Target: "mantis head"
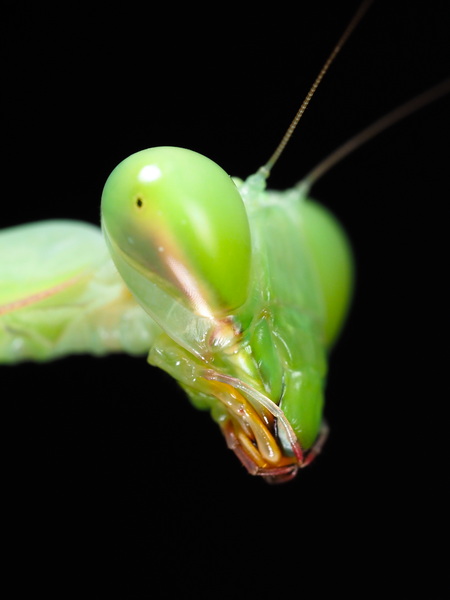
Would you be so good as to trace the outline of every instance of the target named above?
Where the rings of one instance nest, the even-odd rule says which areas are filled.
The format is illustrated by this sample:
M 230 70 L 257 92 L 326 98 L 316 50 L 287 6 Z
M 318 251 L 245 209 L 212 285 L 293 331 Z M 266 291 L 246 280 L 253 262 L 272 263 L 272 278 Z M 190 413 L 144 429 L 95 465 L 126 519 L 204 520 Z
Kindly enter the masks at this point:
M 293 476 L 305 460 L 299 440 L 278 402 L 280 394 L 271 396 L 260 369 L 269 370 L 274 351 L 269 346 L 265 357 L 260 338 L 251 327 L 257 302 L 253 282 L 261 279 L 255 264 L 250 223 L 243 200 L 233 180 L 214 162 L 193 151 L 172 147 L 160 147 L 137 152 L 118 165 L 106 182 L 102 198 L 102 228 L 112 257 L 124 281 L 146 312 L 160 325 L 162 332 L 150 350 L 149 361 L 173 375 L 185 390 L 196 407 L 209 410 L 222 429 L 228 443 L 251 473 L 264 475 L 273 480 L 284 480 Z M 253 341 L 260 346 L 253 351 Z

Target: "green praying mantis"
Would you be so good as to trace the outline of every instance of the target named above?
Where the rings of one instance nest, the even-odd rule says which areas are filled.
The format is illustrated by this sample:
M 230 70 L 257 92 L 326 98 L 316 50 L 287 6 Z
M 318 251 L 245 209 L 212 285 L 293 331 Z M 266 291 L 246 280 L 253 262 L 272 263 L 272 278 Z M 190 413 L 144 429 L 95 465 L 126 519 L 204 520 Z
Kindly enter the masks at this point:
M 284 193 L 266 190 L 266 178 L 277 157 L 258 173 L 244 181 L 233 180 L 213 162 L 195 152 L 173 147 L 160 147 L 136 153 L 118 165 L 106 182 L 102 199 L 102 229 L 78 222 L 57 221 L 29 224 L 1 232 L 0 245 L 3 284 L 0 293 L 0 360 L 5 363 L 48 360 L 79 352 L 98 354 L 120 351 L 138 355 L 149 352 L 148 362 L 165 370 L 176 379 L 197 408 L 208 410 L 221 428 L 228 443 L 251 474 L 263 475 L 270 482 L 288 481 L 319 452 L 326 436 L 323 409 L 328 354 L 343 326 L 351 299 L 353 280 L 353 260 L 348 240 L 341 226 L 330 213 L 307 196 L 312 179 Z

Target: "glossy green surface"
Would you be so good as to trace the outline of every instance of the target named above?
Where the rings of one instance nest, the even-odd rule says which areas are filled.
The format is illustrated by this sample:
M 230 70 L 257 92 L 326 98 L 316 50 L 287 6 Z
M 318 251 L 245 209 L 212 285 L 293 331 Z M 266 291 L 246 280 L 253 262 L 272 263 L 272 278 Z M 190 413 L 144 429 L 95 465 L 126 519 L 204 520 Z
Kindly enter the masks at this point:
M 219 166 L 207 158 L 193 151 L 171 147 L 160 147 L 141 151 L 128 157 L 115 168 L 105 184 L 102 199 L 102 223 L 107 238 L 114 241 L 125 262 L 137 263 L 145 275 L 154 280 L 176 299 L 189 304 L 198 315 L 224 315 L 243 304 L 247 296 L 250 267 L 250 236 L 247 216 L 240 196 L 233 181 Z M 120 272 L 127 282 L 126 268 Z
M 294 476 L 297 469 L 306 463 L 321 434 L 329 348 L 337 338 L 347 312 L 353 285 L 353 262 L 349 245 L 342 227 L 327 210 L 304 196 L 301 187 L 283 192 L 267 190 L 261 173 L 236 183 L 215 163 L 193 151 L 164 147 L 137 152 L 118 165 L 106 182 L 102 199 L 102 224 L 106 247 L 97 228 L 68 222 L 43 223 L 3 232 L 0 243 L 5 255 L 2 272 L 8 283 L 0 298 L 4 335 L 0 340 L 0 362 L 16 362 L 22 359 L 46 360 L 72 352 L 87 351 L 98 353 L 122 349 L 133 354 L 148 350 L 148 361 L 169 373 L 177 380 L 197 408 L 208 410 L 249 472 L 281 480 Z

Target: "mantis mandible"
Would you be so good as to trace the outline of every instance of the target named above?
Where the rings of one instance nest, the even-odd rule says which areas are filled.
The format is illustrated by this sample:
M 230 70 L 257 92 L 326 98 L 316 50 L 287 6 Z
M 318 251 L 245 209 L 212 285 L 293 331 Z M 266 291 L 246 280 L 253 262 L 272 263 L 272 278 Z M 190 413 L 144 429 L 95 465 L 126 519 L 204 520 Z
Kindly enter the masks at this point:
M 150 361 L 175 376 L 197 407 L 209 409 L 247 469 L 272 481 L 288 480 L 321 449 L 323 390 L 326 377 L 326 354 L 338 334 L 348 308 L 352 283 L 352 261 L 347 240 L 334 218 L 316 204 L 308 201 L 300 189 L 282 194 L 264 192 L 264 178 L 261 174 L 245 182 L 237 182 L 237 189 L 216 166 L 194 153 L 167 148 L 135 154 L 117 168 L 106 183 L 103 200 L 103 225 L 109 248 L 121 276 L 148 312 L 142 311 L 121 283 L 96 230 L 80 224 L 60 223 L 36 225 L 5 232 L 2 238 L 8 257 L 13 247 L 24 253 L 35 243 L 34 255 L 47 249 L 49 264 L 34 266 L 17 255 L 26 272 L 13 271 L 18 283 L 10 286 L 1 297 L 6 351 L 2 360 L 12 362 L 26 358 L 45 360 L 76 351 L 104 352 L 122 350 L 139 354 L 151 348 Z M 136 178 L 145 183 L 164 182 L 168 163 L 186 165 L 186 172 L 206 170 L 203 178 L 215 181 L 214 193 L 223 196 L 217 214 L 205 213 L 204 204 L 193 203 L 185 215 L 186 201 L 175 200 L 166 215 L 158 191 L 156 203 L 149 208 L 147 188 L 135 188 Z M 140 216 L 152 210 L 150 241 L 146 253 L 142 251 L 146 218 L 139 221 L 127 211 L 131 208 Z M 51 322 L 40 322 L 39 314 L 51 315 Z M 188 220 L 196 213 L 202 226 Z M 120 197 L 133 201 L 125 207 L 120 204 Z M 194 198 L 198 198 L 197 182 L 193 182 Z M 123 184 L 124 192 L 117 200 L 116 193 Z M 30 273 L 37 273 L 36 283 L 30 281 Z M 191 181 L 184 181 L 182 189 L 189 189 Z

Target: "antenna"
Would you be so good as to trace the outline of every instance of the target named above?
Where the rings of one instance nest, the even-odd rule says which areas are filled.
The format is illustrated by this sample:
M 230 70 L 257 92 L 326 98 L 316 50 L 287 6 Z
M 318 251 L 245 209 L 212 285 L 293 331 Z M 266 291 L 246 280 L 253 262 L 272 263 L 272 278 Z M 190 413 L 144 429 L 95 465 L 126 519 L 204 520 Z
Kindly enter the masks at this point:
M 295 130 L 311 99 L 326 73 L 339 52 L 374 0 L 364 0 L 358 9 L 338 41 L 316 78 L 314 82 L 279 144 L 274 152 L 265 165 L 260 168 L 258 172 L 266 178 L 270 175 L 270 171 L 281 155 Z

